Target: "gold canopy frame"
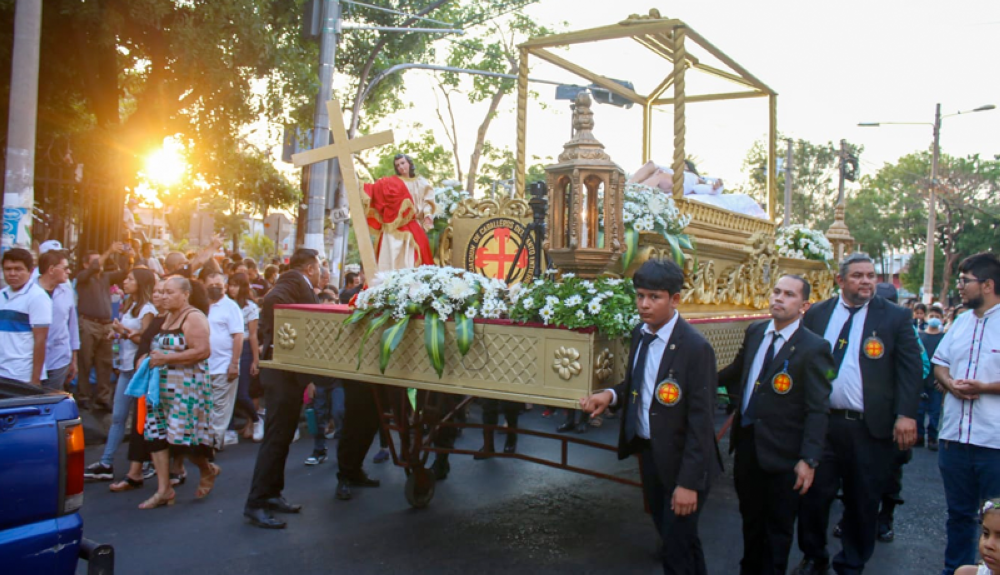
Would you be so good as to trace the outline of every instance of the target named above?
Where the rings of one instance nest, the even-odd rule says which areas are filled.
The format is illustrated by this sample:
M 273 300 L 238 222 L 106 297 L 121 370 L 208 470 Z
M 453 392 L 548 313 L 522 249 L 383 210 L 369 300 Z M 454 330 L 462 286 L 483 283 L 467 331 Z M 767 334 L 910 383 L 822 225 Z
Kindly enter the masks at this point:
M 525 191 L 528 84 L 529 57 L 533 55 L 579 76 L 619 96 L 643 107 L 643 131 L 642 162 L 649 161 L 651 154 L 653 107 L 674 105 L 674 153 L 672 167 L 675 173 L 684 173 L 686 120 L 685 111 L 687 103 L 767 97 L 769 105 L 767 212 L 772 224 L 775 218 L 776 186 L 777 93 L 716 47 L 681 20 L 664 18 L 654 8 L 648 16 L 633 15 L 618 24 L 534 38 L 520 45 L 520 58 L 518 76 L 517 146 L 515 185 L 517 194 L 524 198 Z M 631 38 L 642 46 L 671 63 L 671 71 L 650 94 L 642 95 L 608 78 L 552 53 L 548 48 L 626 38 Z M 686 94 L 685 76 L 689 69 L 732 82 L 743 88 L 739 91 L 691 96 Z M 726 70 L 710 66 L 688 51 L 690 41 L 730 69 Z M 674 178 L 673 196 L 679 200 L 683 195 L 683 178 Z M 672 88 L 674 97 L 663 97 Z

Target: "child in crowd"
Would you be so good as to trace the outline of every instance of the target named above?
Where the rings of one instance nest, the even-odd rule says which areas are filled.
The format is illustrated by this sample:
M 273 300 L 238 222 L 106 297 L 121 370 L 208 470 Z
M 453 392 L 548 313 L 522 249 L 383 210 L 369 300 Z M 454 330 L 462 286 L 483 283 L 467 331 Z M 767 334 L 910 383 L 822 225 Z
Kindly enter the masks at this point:
M 956 571 L 954 575 L 1000 575 L 1000 498 L 988 500 L 982 508 L 982 530 L 979 543 L 979 550 L 983 563 L 977 566 L 963 566 Z

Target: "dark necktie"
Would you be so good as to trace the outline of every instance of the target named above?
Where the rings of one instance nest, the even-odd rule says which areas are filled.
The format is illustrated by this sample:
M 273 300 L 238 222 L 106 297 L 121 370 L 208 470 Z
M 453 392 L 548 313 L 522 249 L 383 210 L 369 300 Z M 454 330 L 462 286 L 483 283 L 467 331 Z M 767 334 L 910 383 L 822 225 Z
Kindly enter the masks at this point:
M 646 361 L 650 345 L 656 338 L 656 334 L 643 333 L 632 372 L 630 396 L 624 400 L 628 402 L 628 408 L 625 423 L 626 442 L 631 442 L 637 434 L 639 410 L 642 403 L 642 397 L 644 393 L 645 384 L 644 380 Z
M 741 425 L 745 427 L 751 425 L 755 422 L 754 408 L 754 401 L 756 397 L 757 388 L 760 384 L 760 378 L 764 376 L 768 371 L 770 366 L 773 361 L 775 353 L 775 346 L 782 336 L 775 331 L 772 336 L 771 342 L 765 353 L 764 359 L 760 371 L 758 372 L 750 391 L 750 397 L 741 419 Z
M 849 346 L 849 339 L 854 317 L 861 307 L 851 307 L 843 306 L 847 309 L 849 316 L 842 328 L 838 338 L 834 344 L 833 351 L 833 355 L 835 362 L 835 368 L 839 371 Z

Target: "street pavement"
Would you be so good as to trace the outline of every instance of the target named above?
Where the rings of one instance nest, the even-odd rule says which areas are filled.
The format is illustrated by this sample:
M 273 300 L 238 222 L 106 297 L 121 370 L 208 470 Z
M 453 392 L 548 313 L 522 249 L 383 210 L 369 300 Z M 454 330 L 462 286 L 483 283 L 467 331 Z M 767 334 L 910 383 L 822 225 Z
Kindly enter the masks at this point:
M 306 506 L 301 514 L 284 516 L 290 525 L 283 531 L 268 531 L 248 526 L 241 517 L 258 447 L 249 440 L 228 448 L 216 458 L 223 471 L 213 492 L 203 501 L 194 500 L 198 471 L 189 464 L 187 484 L 178 488 L 176 505 L 143 511 L 136 506 L 154 492 L 155 480 L 148 480 L 145 489 L 119 494 L 110 493 L 106 482 L 87 484 L 83 512 L 85 537 L 114 545 L 118 575 L 192 573 L 203 575 L 225 574 L 510 573 L 582 573 L 651 574 L 661 572 L 655 552 L 658 541 L 638 488 L 521 461 L 497 459 L 475 462 L 471 456 L 453 456 L 450 478 L 438 483 L 434 499 L 425 510 L 411 509 L 404 498 L 405 474 L 390 462 L 365 465 L 369 474 L 383 481 L 379 489 L 354 489 L 355 499 L 345 502 L 333 499 L 336 482 L 335 442 L 330 442 L 330 459 L 322 465 L 307 468 L 303 463 L 313 446 L 304 428 L 302 440 L 292 444 L 286 471 L 285 498 Z M 878 545 L 866 574 L 935 574 L 941 569 L 945 539 L 945 503 L 935 454 L 918 448 L 904 475 L 904 505 L 897 509 L 896 542 Z M 742 551 L 738 505 L 732 481 L 732 461 L 726 458 L 726 473 L 714 483 L 699 523 L 710 574 L 736 574 Z M 570 462 L 593 470 L 638 480 L 635 459 L 619 462 L 612 452 L 570 446 Z M 519 452 L 557 460 L 560 444 L 543 438 L 521 437 Z M 552 432 L 563 416 L 544 420 L 538 407 L 521 417 L 522 427 Z M 612 420 L 580 437 L 608 444 L 616 442 L 618 420 Z M 458 441 L 458 448 L 479 449 L 481 433 L 467 429 Z M 124 444 L 115 463 L 119 476 L 126 468 Z M 96 461 L 101 451 L 88 447 L 87 462 Z M 793 547 L 791 566 L 802 557 Z M 474 407 L 469 421 L 478 421 L 478 408 Z M 832 552 L 839 550 L 839 541 L 831 538 Z M 725 438 L 720 446 L 725 453 L 729 446 Z M 838 502 L 832 516 L 841 515 Z M 377 440 L 368 461 L 378 448 Z

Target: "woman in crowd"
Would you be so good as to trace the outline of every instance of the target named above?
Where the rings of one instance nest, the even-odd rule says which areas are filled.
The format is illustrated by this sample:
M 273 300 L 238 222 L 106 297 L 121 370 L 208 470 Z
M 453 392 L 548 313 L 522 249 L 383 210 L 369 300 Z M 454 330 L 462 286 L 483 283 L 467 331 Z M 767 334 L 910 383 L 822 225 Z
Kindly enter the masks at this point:
M 143 482 L 147 475 L 143 470 L 143 464 L 150 461 L 150 455 L 142 432 L 145 422 L 145 398 L 140 398 L 137 402 L 135 422 L 131 431 L 128 448 L 128 459 L 130 463 L 130 467 L 123 479 L 110 485 L 110 491 L 115 492 L 121 492 L 128 491 L 142 487 Z M 163 309 L 162 302 L 163 291 L 166 280 L 160 280 L 154 285 L 151 295 L 151 304 L 159 312 L 150 319 L 149 323 L 142 332 L 136 345 L 136 350 L 131 368 L 134 375 L 134 369 L 148 356 L 153 338 L 159 333 L 167 314 Z
M 221 469 L 210 461 L 213 457 L 210 417 L 212 402 L 207 360 L 210 355 L 209 325 L 205 315 L 189 303 L 192 287 L 188 279 L 173 277 L 165 283 L 161 304 L 168 314 L 160 331 L 153 339 L 149 356 L 151 368 L 160 368 L 159 391 L 159 405 L 148 406 L 144 433 L 157 472 L 158 490 L 154 495 L 140 505 L 140 509 L 149 509 L 172 504 L 176 497 L 169 475 L 169 460 L 172 453 L 178 459 L 187 456 L 200 470 L 200 480 L 196 493 L 196 498 L 203 498 L 210 493 Z
M 113 403 L 112 420 L 103 454 L 99 462 L 89 466 L 85 474 L 85 478 L 113 478 L 113 468 L 114 454 L 123 440 L 129 412 L 134 403 L 133 399 L 124 394 L 134 373 L 134 362 L 139 340 L 157 312 L 152 302 L 152 293 L 156 283 L 156 275 L 148 269 L 133 269 L 124 280 L 123 287 L 126 298 L 121 307 L 120 318 L 113 321 L 111 337 L 119 339 L 120 369 Z
M 257 328 L 259 316 L 259 307 L 253 302 L 248 274 L 238 273 L 229 278 L 228 289 L 228 294 L 230 298 L 236 301 L 243 313 L 244 325 L 244 340 L 242 354 L 240 358 L 240 370 L 236 409 L 240 410 L 248 419 L 248 424 L 243 430 L 242 434 L 245 439 L 253 437 L 255 441 L 261 441 L 263 433 L 263 420 L 258 416 L 250 395 L 251 378 L 259 372 L 259 348 Z M 233 431 L 237 428 L 230 426 Z

